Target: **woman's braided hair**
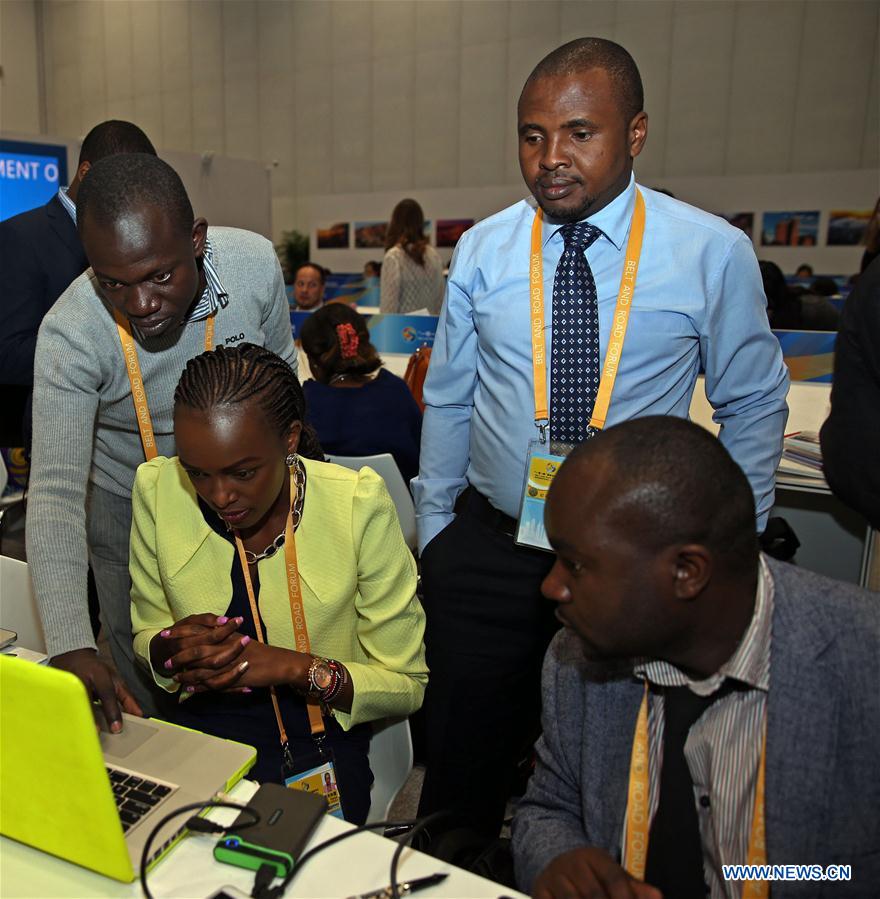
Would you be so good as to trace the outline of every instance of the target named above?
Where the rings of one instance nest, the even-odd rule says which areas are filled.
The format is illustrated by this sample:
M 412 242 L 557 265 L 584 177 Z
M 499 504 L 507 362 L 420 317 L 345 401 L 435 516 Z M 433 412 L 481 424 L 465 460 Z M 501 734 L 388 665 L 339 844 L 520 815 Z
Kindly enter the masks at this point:
M 324 455 L 316 434 L 312 427 L 305 424 L 305 396 L 297 377 L 286 362 L 268 349 L 245 342 L 231 348 L 219 346 L 189 360 L 177 386 L 174 397 L 175 407 L 183 405 L 198 411 L 206 412 L 219 406 L 237 406 L 252 400 L 258 404 L 270 426 L 284 436 L 295 421 L 303 424 L 298 451 L 304 457 L 323 461 Z

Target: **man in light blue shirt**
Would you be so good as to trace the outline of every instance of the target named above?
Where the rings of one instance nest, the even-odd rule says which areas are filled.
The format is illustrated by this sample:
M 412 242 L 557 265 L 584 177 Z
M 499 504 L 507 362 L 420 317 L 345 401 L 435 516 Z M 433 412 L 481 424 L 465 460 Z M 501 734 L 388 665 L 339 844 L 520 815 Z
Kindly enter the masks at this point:
M 461 821 L 489 836 L 496 835 L 515 759 L 535 733 L 539 663 L 555 624 L 541 604 L 539 584 L 553 562 L 548 554 L 515 545 L 513 535 L 522 497 L 528 442 L 537 437 L 529 299 L 530 233 L 538 204 L 544 212 L 542 235 L 548 386 L 552 353 L 552 301 L 555 272 L 564 248 L 561 225 L 586 220 L 602 233 L 585 252 L 597 288 L 600 360 L 605 356 L 637 190 L 631 164 L 648 137 L 640 77 L 627 51 L 602 39 L 580 39 L 558 49 L 542 61 L 527 81 L 518 105 L 520 168 L 533 196 L 483 221 L 463 235 L 454 255 L 425 390 L 420 476 L 413 481 L 428 621 L 427 640 L 432 677 L 426 700 L 428 763 L 421 813 L 451 806 Z M 758 530 L 763 530 L 773 499 L 774 475 L 782 446 L 788 379 L 780 348 L 769 328 L 759 269 L 749 239 L 721 219 L 642 187 L 646 210 L 645 231 L 630 319 L 606 425 L 649 414 L 686 416 L 701 367 L 723 444 L 744 470 L 755 494 Z

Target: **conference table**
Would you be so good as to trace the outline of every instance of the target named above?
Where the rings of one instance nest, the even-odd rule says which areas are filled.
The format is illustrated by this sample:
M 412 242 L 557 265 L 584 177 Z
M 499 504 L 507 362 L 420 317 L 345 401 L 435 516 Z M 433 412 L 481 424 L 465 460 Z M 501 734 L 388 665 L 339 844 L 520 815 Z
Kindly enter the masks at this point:
M 85 899 L 89 897 L 142 897 L 140 883 L 123 884 L 4 837 L 0 839 L 0 895 L 5 899 Z M 295 877 L 284 894 L 285 899 L 345 899 L 388 886 L 391 857 L 399 844 L 378 834 L 362 832 L 312 857 Z M 249 896 L 254 880 L 254 872 L 216 861 L 212 854 L 217 835 L 191 834 L 148 874 L 148 885 L 155 899 L 206 899 L 223 885 L 235 886 Z M 525 895 L 408 848 L 403 851 L 398 872 L 398 882 L 441 872 L 450 875 L 442 883 L 418 892 L 419 899 L 501 899 L 525 899 Z M 312 837 L 306 849 L 349 829 L 353 826 L 327 814 Z M 236 802 L 246 802 L 257 788 L 257 783 L 243 781 L 229 794 Z M 210 813 L 212 819 L 228 825 L 236 817 L 236 811 L 218 809 Z

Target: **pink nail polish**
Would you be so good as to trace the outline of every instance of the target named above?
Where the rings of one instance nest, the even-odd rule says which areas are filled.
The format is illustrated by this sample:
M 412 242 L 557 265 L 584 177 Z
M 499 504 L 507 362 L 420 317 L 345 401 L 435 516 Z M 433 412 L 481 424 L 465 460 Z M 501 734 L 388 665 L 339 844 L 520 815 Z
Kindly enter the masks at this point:
M 236 617 L 235 620 L 238 625 L 240 625 L 242 624 L 244 620 L 243 617 Z
M 164 668 L 170 670 L 173 666 L 172 660 L 170 658 L 164 662 Z
M 170 629 L 165 629 L 160 632 L 160 636 L 165 637 L 171 636 L 170 635 Z
M 221 616 L 216 619 L 218 625 L 222 625 L 228 622 L 228 620 L 229 620 L 227 616 Z
M 189 693 L 191 693 L 195 691 L 195 686 L 191 685 L 187 686 L 186 685 L 185 691 Z
M 249 694 L 253 692 L 251 688 L 247 687 L 246 687 L 242 689 L 242 693 L 244 693 Z
M 241 646 L 246 646 L 251 642 L 251 638 L 249 636 L 245 635 L 246 636 L 242 637 L 240 642 Z

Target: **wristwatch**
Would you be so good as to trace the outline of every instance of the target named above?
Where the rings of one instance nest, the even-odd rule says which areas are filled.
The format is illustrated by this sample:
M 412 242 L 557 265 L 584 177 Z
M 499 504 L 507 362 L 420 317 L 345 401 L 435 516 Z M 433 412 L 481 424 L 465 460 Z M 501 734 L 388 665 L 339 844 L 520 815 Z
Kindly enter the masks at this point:
M 330 664 L 330 660 L 315 656 L 308 670 L 308 691 L 310 695 L 315 695 L 323 699 L 324 694 L 332 687 L 334 680 L 334 672 Z
M 334 700 L 348 680 L 346 668 L 337 661 L 315 656 L 308 670 L 308 694 L 317 697 L 323 704 L 328 704 Z

